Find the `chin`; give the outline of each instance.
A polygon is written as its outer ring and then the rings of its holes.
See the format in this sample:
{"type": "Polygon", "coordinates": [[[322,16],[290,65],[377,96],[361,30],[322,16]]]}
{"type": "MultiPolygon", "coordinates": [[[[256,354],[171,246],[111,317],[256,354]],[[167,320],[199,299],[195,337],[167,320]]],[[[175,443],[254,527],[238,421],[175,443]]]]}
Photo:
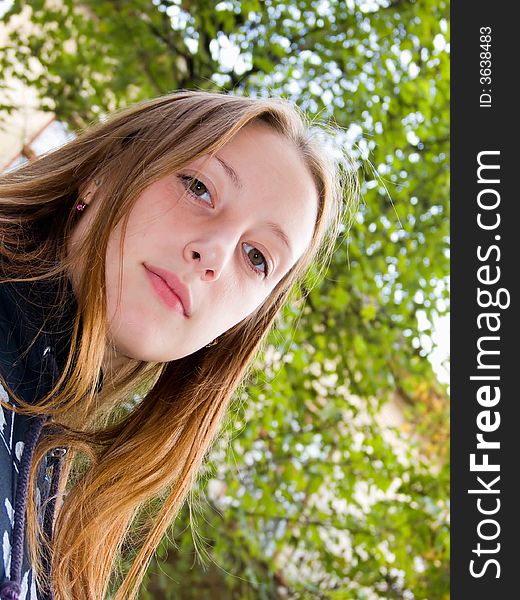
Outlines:
{"type": "Polygon", "coordinates": [[[156,348],[155,349],[151,348],[146,349],[141,346],[140,348],[133,351],[128,348],[122,351],[118,352],[119,354],[138,361],[164,363],[169,362],[183,358],[197,351],[199,349],[190,350],[186,349],[185,351],[182,350],[174,352],[156,348]]]}

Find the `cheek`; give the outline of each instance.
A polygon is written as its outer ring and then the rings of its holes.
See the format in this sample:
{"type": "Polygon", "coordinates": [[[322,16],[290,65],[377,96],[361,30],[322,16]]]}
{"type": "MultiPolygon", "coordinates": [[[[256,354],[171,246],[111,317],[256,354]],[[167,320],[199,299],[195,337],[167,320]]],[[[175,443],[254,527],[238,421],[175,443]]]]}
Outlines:
{"type": "MultiPolygon", "coordinates": [[[[120,222],[110,234],[107,246],[106,255],[106,263],[107,286],[113,286],[116,282],[113,276],[118,271],[121,260],[121,246],[122,226],[120,222]]],[[[126,240],[125,245],[126,247],[126,240]]]]}
{"type": "Polygon", "coordinates": [[[221,296],[220,300],[222,325],[223,331],[231,328],[239,323],[257,311],[263,304],[267,298],[270,292],[262,289],[252,290],[250,285],[230,285],[221,296]]]}
{"type": "Polygon", "coordinates": [[[123,234],[123,223],[118,223],[111,234],[108,242],[106,254],[106,287],[107,315],[109,320],[113,319],[117,311],[124,320],[127,316],[131,322],[135,317],[131,314],[127,314],[134,304],[139,305],[146,289],[142,284],[146,282],[141,276],[140,265],[146,258],[145,231],[140,231],[134,227],[131,218],[126,229],[123,246],[121,243],[123,234]]]}
{"type": "Polygon", "coordinates": [[[232,299],[228,300],[227,307],[233,306],[235,310],[235,316],[237,317],[230,326],[231,327],[235,325],[244,319],[259,311],[263,310],[264,305],[269,304],[274,296],[278,296],[285,287],[285,283],[281,283],[287,275],[286,271],[280,276],[270,282],[270,286],[260,284],[253,290],[248,286],[245,286],[242,294],[231,293],[232,299]]]}
{"type": "Polygon", "coordinates": [[[286,281],[295,265],[295,263],[288,268],[283,269],[277,276],[269,278],[263,282],[259,277],[259,282],[250,282],[249,278],[236,280],[230,283],[226,288],[226,299],[224,303],[228,315],[232,314],[235,317],[230,327],[235,325],[247,317],[258,311],[266,302],[271,296],[278,296],[287,285],[286,281]]]}

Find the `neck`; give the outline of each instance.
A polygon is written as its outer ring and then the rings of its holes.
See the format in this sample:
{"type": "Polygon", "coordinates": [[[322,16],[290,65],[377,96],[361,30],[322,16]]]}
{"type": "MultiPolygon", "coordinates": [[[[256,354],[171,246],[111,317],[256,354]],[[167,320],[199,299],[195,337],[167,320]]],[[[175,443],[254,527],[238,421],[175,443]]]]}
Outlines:
{"type": "Polygon", "coordinates": [[[104,381],[108,381],[113,380],[117,376],[121,369],[127,365],[132,359],[118,352],[114,348],[108,349],[102,364],[102,368],[104,381]]]}

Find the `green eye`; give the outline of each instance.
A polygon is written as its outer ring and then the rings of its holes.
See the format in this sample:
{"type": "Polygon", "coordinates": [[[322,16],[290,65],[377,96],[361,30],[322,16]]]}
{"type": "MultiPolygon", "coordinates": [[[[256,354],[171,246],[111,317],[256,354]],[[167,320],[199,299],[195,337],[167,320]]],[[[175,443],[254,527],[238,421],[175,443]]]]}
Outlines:
{"type": "Polygon", "coordinates": [[[197,179],[193,177],[186,175],[180,175],[178,176],[181,181],[183,185],[190,194],[197,199],[202,201],[207,204],[212,205],[211,195],[204,183],[197,179]],[[207,194],[208,198],[203,198],[204,194],[207,194]]]}
{"type": "Polygon", "coordinates": [[[264,256],[258,249],[247,243],[243,244],[248,260],[258,274],[266,277],[268,273],[268,267],[267,262],[264,256]]]}

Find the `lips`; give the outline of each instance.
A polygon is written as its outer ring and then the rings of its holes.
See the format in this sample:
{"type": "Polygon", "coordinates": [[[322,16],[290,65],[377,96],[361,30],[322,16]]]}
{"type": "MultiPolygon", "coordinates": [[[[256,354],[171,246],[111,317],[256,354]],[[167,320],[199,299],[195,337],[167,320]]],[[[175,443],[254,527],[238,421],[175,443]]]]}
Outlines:
{"type": "Polygon", "coordinates": [[[178,298],[182,305],[185,317],[189,317],[191,313],[191,296],[189,288],[172,272],[162,268],[151,265],[145,263],[144,265],[147,270],[161,278],[167,286],[178,298]]]}

